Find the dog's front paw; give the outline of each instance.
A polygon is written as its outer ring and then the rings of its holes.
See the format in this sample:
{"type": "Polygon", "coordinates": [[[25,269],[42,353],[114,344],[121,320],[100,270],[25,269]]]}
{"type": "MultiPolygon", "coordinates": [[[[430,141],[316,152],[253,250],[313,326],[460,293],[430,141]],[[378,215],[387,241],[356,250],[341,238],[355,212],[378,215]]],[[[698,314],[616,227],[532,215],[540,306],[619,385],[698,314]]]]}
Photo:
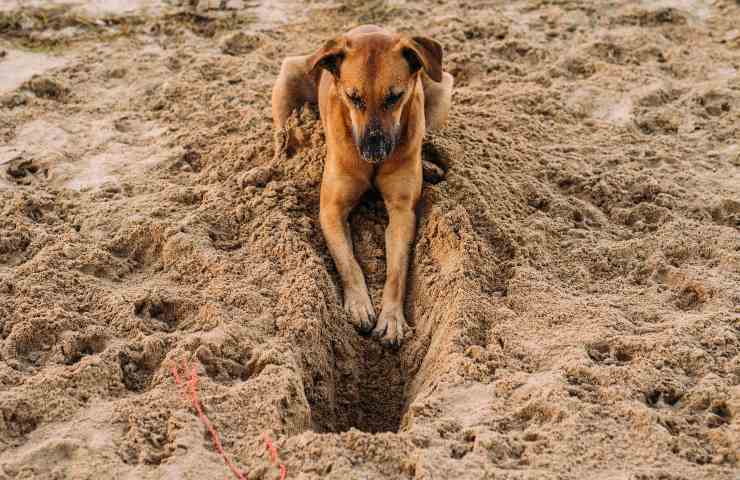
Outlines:
{"type": "Polygon", "coordinates": [[[363,333],[367,333],[371,331],[375,325],[376,315],[369,296],[366,290],[359,291],[357,290],[346,290],[345,295],[344,309],[349,313],[351,321],[357,330],[363,333]]]}
{"type": "Polygon", "coordinates": [[[382,310],[372,335],[377,338],[387,347],[398,347],[403,342],[404,334],[407,328],[402,304],[384,306],[382,310]]]}

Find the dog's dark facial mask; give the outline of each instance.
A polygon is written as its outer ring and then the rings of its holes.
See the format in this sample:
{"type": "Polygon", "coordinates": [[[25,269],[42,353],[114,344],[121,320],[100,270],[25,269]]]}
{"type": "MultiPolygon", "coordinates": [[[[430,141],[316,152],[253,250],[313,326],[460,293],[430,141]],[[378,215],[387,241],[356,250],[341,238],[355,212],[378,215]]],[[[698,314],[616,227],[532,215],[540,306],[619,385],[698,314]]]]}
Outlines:
{"type": "Polygon", "coordinates": [[[363,132],[359,135],[353,123],[353,136],[363,159],[371,163],[378,163],[388,157],[394,149],[398,139],[400,129],[398,125],[393,125],[390,132],[385,131],[377,118],[373,118],[366,126],[363,132]]]}
{"type": "Polygon", "coordinates": [[[330,41],[310,59],[310,68],[322,68],[333,74],[335,81],[335,93],[342,101],[349,114],[353,139],[363,160],[375,164],[387,159],[402,140],[403,132],[401,121],[404,110],[416,86],[419,73],[423,68],[434,81],[441,81],[442,48],[436,41],[423,37],[409,37],[379,33],[368,33],[351,38],[341,37],[330,41]]]}

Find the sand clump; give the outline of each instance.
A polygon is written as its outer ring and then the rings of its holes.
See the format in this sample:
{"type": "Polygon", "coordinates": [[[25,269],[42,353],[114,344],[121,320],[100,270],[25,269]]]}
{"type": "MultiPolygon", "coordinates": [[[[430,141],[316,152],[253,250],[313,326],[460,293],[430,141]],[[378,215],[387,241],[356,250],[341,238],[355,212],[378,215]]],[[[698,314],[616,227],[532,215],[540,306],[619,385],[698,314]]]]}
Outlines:
{"type": "MultiPolygon", "coordinates": [[[[22,49],[44,47],[46,56],[7,88],[0,115],[0,478],[223,478],[229,474],[201,423],[174,383],[172,368],[189,361],[200,375],[199,396],[233,461],[252,478],[279,478],[259,436],[269,431],[291,478],[735,479],[740,445],[740,199],[738,192],[740,157],[740,52],[733,37],[740,9],[734,2],[628,2],[622,5],[524,0],[512,3],[349,2],[300,4],[161,5],[88,23],[73,10],[55,10],[53,15],[4,10],[0,20],[0,69],[22,49]],[[449,124],[424,140],[425,181],[405,308],[412,330],[400,350],[388,350],[353,330],[341,305],[341,287],[318,223],[319,188],[326,146],[317,113],[308,107],[292,116],[275,152],[269,105],[271,88],[283,56],[308,52],[328,38],[362,21],[430,35],[446,47],[445,67],[457,78],[449,124]],[[51,42],[41,33],[70,26],[79,29],[51,42]]],[[[379,302],[385,276],[384,237],[387,215],[380,195],[369,191],[351,217],[354,247],[374,302],[379,302]]]]}

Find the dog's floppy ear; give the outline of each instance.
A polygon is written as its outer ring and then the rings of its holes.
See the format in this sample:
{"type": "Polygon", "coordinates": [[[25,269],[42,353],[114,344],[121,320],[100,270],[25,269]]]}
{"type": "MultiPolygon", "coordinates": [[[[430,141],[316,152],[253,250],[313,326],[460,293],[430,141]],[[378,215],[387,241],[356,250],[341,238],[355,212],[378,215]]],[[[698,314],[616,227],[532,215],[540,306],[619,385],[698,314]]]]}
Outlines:
{"type": "Polygon", "coordinates": [[[338,78],[341,64],[346,54],[347,48],[347,38],[339,36],[326,42],[322,48],[309,57],[308,62],[309,71],[313,72],[318,68],[324,69],[331,73],[334,77],[338,78]]]}
{"type": "Polygon", "coordinates": [[[426,37],[419,36],[415,36],[410,38],[406,37],[402,38],[402,54],[407,61],[413,73],[422,68],[433,81],[440,82],[442,79],[442,64],[443,50],[441,45],[436,41],[426,37]]]}

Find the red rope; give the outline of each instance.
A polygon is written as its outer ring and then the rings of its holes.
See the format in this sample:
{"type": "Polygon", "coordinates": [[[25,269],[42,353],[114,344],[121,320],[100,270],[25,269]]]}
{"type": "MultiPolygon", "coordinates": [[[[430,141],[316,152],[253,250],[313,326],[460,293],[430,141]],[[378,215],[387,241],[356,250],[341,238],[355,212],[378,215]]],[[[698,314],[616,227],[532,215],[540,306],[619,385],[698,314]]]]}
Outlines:
{"type": "MultiPolygon", "coordinates": [[[[238,480],[247,480],[246,476],[241,472],[237,468],[228,457],[225,452],[221,443],[219,435],[208,418],[203,411],[197,392],[197,385],[198,379],[196,366],[193,366],[190,377],[187,383],[189,389],[185,394],[189,399],[193,407],[196,411],[201,421],[210,433],[214,447],[220,455],[229,469],[238,480]]],[[[271,462],[274,466],[278,466],[278,453],[267,432],[264,432],[262,436],[265,443],[266,449],[270,454],[271,462]]],[[[177,385],[182,387],[183,383],[176,367],[172,367],[172,373],[177,385]]],[[[280,480],[285,480],[287,476],[287,471],[284,464],[279,464],[280,474],[280,480]]],[[[184,364],[183,371],[187,372],[187,365],[184,364]]]]}
{"type": "MultiPolygon", "coordinates": [[[[278,455],[277,450],[273,444],[267,432],[264,432],[262,436],[266,446],[266,450],[269,451],[271,457],[271,461],[274,466],[278,466],[278,455]]],[[[279,464],[280,472],[280,480],[285,480],[287,473],[286,468],[283,464],[279,464]]]]}

